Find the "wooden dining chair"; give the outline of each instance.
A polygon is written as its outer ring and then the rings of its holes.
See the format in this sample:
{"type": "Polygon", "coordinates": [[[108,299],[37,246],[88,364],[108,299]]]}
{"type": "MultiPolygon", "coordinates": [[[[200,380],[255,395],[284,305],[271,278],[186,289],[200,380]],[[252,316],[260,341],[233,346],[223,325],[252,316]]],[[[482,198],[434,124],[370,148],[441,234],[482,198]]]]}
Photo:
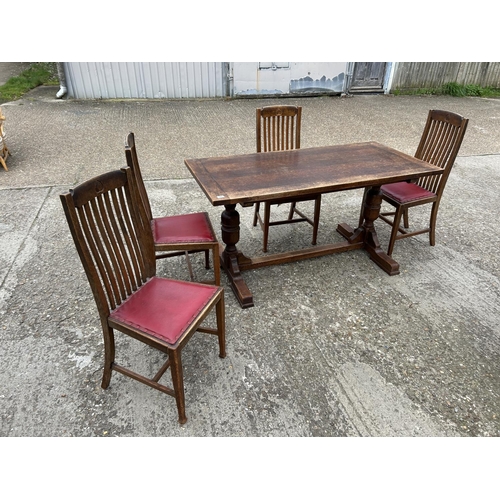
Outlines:
{"type": "MultiPolygon", "coordinates": [[[[303,109],[299,106],[283,105],[269,106],[256,109],[256,142],[258,153],[296,149],[300,148],[301,115],[303,109]]],[[[268,245],[269,226],[302,222],[306,222],[313,226],[312,245],[316,244],[318,231],[321,202],[321,193],[316,195],[294,196],[279,199],[264,201],[264,213],[262,218],[260,212],[260,202],[255,202],[253,226],[256,226],[258,221],[263,231],[263,251],[267,253],[268,245]],[[272,205],[279,205],[285,203],[291,203],[287,219],[272,221],[270,219],[272,205]],[[315,200],[313,220],[307,216],[296,206],[297,202],[315,200]],[[295,213],[299,216],[294,218],[295,213]]]]}
{"type": "Polygon", "coordinates": [[[104,368],[101,386],[105,389],[109,386],[113,370],[176,398],[179,423],[186,423],[184,390],[181,352],[196,330],[218,336],[219,356],[225,358],[225,316],[223,287],[169,279],[156,276],[156,262],[153,242],[145,214],[140,205],[131,169],[126,168],[101,175],[81,184],[60,197],[71,233],[92,290],[99,314],[104,338],[104,368]],[[115,329],[166,354],[168,358],[154,377],[148,378],[115,362],[115,329]],[[214,307],[216,312],[216,328],[208,328],[201,325],[214,307]],[[172,388],[158,382],[170,366],[172,388]]]}
{"type": "MultiPolygon", "coordinates": [[[[435,233],[437,216],[440,202],[445,186],[463,140],[469,120],[455,113],[439,110],[430,110],[422,136],[416,152],[415,157],[441,168],[443,173],[422,178],[411,182],[401,182],[383,185],[381,189],[382,200],[393,206],[395,210],[388,212],[381,212],[378,217],[392,227],[387,254],[392,255],[395,242],[401,239],[425,233],[429,233],[430,246],[435,246],[435,233]],[[425,228],[409,231],[409,223],[408,212],[409,208],[424,204],[432,204],[429,225],[425,228]],[[400,226],[402,216],[404,228],[400,226]]],[[[360,226],[363,221],[362,208],[360,218],[360,226]]]]}
{"type": "Polygon", "coordinates": [[[134,134],[132,132],[127,135],[125,143],[125,152],[127,164],[132,170],[136,181],[138,191],[150,223],[153,236],[157,259],[185,255],[191,279],[194,281],[194,275],[189,254],[203,251],[205,255],[205,267],[209,270],[209,251],[212,252],[214,275],[214,282],[218,287],[220,283],[220,270],[219,243],[212,226],[209,216],[207,212],[200,212],[167,216],[157,218],[153,217],[149,198],[146,190],[138,160],[134,134]]]}

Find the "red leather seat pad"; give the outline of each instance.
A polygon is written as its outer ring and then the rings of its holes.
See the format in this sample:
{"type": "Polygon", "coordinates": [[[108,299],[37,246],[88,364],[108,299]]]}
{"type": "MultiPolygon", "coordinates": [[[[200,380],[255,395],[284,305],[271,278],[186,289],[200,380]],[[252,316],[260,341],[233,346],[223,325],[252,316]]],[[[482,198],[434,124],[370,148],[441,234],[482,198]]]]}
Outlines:
{"type": "Polygon", "coordinates": [[[218,288],[213,286],[167,279],[154,276],[110,314],[110,318],[116,321],[140,330],[174,345],[201,311],[217,292],[218,288]]]}
{"type": "Polygon", "coordinates": [[[404,203],[435,196],[433,193],[413,183],[403,182],[399,182],[397,183],[382,185],[381,189],[382,193],[388,196],[398,202],[404,203]]]}
{"type": "Polygon", "coordinates": [[[206,213],[201,212],[199,213],[185,214],[160,218],[153,219],[152,224],[153,235],[155,243],[205,242],[206,241],[215,241],[208,218],[206,213]]]}

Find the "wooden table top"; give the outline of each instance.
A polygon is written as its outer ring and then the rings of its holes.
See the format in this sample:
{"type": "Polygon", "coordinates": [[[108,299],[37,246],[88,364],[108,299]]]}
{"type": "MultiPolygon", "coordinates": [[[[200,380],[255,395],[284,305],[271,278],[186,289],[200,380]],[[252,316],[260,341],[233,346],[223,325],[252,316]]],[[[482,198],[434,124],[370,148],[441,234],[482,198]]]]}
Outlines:
{"type": "Polygon", "coordinates": [[[399,151],[375,142],[365,142],[342,145],[299,149],[289,151],[271,152],[185,160],[186,165],[208,198],[214,206],[230,204],[245,203],[319,193],[324,193],[392,183],[438,173],[441,169],[399,151]]]}

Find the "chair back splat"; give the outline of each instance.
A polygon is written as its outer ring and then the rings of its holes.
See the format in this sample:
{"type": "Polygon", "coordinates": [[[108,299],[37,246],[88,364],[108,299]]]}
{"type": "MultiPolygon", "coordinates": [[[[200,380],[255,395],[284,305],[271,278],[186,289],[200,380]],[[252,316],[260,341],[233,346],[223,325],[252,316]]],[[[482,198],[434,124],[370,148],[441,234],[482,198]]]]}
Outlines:
{"type": "Polygon", "coordinates": [[[152,220],[153,218],[150,202],[145,186],[141,170],[139,164],[135,142],[135,137],[133,133],[129,133],[126,138],[125,147],[125,151],[127,166],[131,169],[136,181],[137,189],[145,209],[148,220],[152,220]]]}
{"type": "MultiPolygon", "coordinates": [[[[283,105],[262,107],[256,110],[256,148],[258,153],[289,150],[300,148],[300,139],[302,112],[301,106],[283,105]]],[[[263,231],[263,251],[267,253],[269,228],[271,226],[301,222],[306,222],[313,226],[312,244],[316,245],[321,203],[321,194],[316,195],[288,197],[271,201],[264,201],[264,213],[262,218],[260,212],[260,202],[255,203],[253,225],[256,226],[258,221],[263,231]],[[287,219],[270,221],[271,205],[279,205],[285,203],[291,203],[287,219]],[[313,220],[297,208],[297,202],[315,200],[313,220]],[[295,213],[299,216],[294,218],[295,213]]]]}
{"type": "Polygon", "coordinates": [[[454,113],[438,110],[432,110],[429,113],[422,137],[416,152],[415,157],[444,169],[441,175],[425,177],[418,180],[417,184],[421,187],[435,194],[443,190],[456,158],[462,143],[468,123],[468,120],[454,113]]]}
{"type": "Polygon", "coordinates": [[[126,173],[119,171],[113,171],[85,182],[61,198],[74,240],[99,308],[100,313],[107,315],[150,278],[155,274],[155,262],[151,238],[138,217],[138,212],[128,210],[133,203],[130,189],[124,189],[126,182],[126,173]]]}
{"type": "MultiPolygon", "coordinates": [[[[437,215],[440,202],[446,183],[459,151],[468,125],[468,120],[455,113],[439,110],[430,110],[427,119],[416,153],[415,157],[439,167],[442,169],[442,173],[435,175],[420,178],[413,182],[405,182],[383,185],[381,189],[382,200],[393,206],[395,210],[388,212],[381,212],[378,218],[392,226],[392,229],[387,254],[391,255],[397,240],[429,232],[429,241],[431,246],[435,246],[435,235],[437,215]],[[429,225],[421,229],[409,231],[409,222],[408,211],[411,207],[424,204],[432,204],[429,225]],[[403,217],[403,226],[399,225],[403,217]]],[[[359,223],[362,224],[362,217],[363,209],[361,209],[359,223]]]]}
{"type": "Polygon", "coordinates": [[[153,237],[156,259],[185,255],[191,280],[194,281],[193,267],[189,255],[190,253],[205,252],[205,268],[210,269],[209,251],[212,252],[214,275],[213,283],[220,286],[220,267],[219,244],[207,212],[200,212],[167,216],[157,218],[153,217],[150,201],[147,193],[138,159],[134,135],[132,132],[127,135],[125,143],[125,154],[128,167],[132,170],[138,193],[153,237]]]}
{"type": "Polygon", "coordinates": [[[257,121],[256,126],[257,152],[279,151],[283,150],[300,149],[300,143],[301,119],[302,108],[297,106],[268,106],[263,108],[257,109],[256,114],[257,121]]]}
{"type": "Polygon", "coordinates": [[[223,289],[215,286],[156,277],[155,250],[152,235],[130,167],[93,178],[60,197],[71,233],[90,285],[99,313],[104,339],[105,355],[102,386],[105,390],[109,385],[113,370],[123,374],[176,398],[179,423],[186,422],[181,350],[197,330],[218,336],[219,345],[219,357],[225,357],[225,318],[223,289]],[[166,354],[168,358],[154,377],[148,378],[115,362],[115,329],[166,354]],[[214,308],[216,312],[216,328],[203,327],[202,323],[214,308]],[[172,387],[160,384],[159,379],[171,367],[172,387]]]}

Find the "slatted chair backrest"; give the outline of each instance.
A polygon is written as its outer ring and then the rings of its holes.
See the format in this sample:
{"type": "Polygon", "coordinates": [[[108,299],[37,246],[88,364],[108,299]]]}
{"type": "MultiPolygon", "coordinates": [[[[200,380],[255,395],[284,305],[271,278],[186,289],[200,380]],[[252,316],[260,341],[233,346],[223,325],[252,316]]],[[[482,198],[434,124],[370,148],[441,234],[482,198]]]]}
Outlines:
{"type": "Polygon", "coordinates": [[[257,152],[279,151],[283,150],[300,149],[301,113],[302,109],[300,106],[278,105],[280,106],[267,106],[262,108],[258,108],[256,112],[256,128],[257,152]]]}
{"type": "Polygon", "coordinates": [[[151,207],[148,195],[145,186],[141,170],[139,165],[135,143],[135,138],[134,133],[130,132],[127,136],[125,146],[125,153],[128,167],[131,167],[135,179],[138,192],[143,204],[146,216],[150,222],[153,218],[151,207]]]}
{"type": "Polygon", "coordinates": [[[436,194],[441,195],[452,167],[454,163],[463,140],[466,129],[468,124],[468,120],[455,113],[439,110],[430,110],[420,143],[415,154],[416,157],[443,169],[443,173],[440,175],[425,177],[418,180],[418,185],[436,194]]]}
{"type": "Polygon", "coordinates": [[[137,209],[137,193],[134,186],[132,173],[129,167],[121,170],[113,171],[94,178],[82,184],[68,193],[60,196],[75,244],[92,289],[102,321],[106,321],[109,313],[125,300],[149,278],[156,273],[152,235],[145,230],[143,217],[137,209]]]}

